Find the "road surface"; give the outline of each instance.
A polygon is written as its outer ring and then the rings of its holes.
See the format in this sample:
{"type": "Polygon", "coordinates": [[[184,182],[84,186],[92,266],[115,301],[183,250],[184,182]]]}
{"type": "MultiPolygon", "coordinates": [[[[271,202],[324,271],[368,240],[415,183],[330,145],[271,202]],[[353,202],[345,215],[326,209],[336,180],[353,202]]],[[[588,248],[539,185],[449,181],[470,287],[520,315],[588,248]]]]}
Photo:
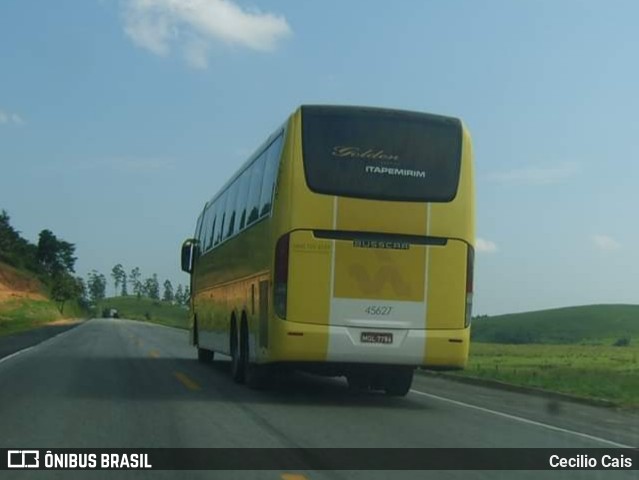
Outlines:
{"type": "MultiPolygon", "coordinates": [[[[390,398],[380,394],[350,394],[344,381],[297,374],[282,380],[270,391],[254,391],[231,382],[228,360],[218,358],[211,366],[198,363],[185,331],[123,319],[94,319],[33,347],[0,359],[0,448],[145,447],[471,447],[573,447],[577,448],[631,446],[639,445],[639,417],[632,413],[544,399],[540,397],[448,381],[417,374],[412,390],[406,398],[390,398]]],[[[294,480],[305,479],[436,478],[639,478],[636,472],[606,472],[602,471],[542,472],[380,472],[348,471],[240,472],[40,471],[12,471],[3,473],[3,478],[255,478],[294,480]]]]}

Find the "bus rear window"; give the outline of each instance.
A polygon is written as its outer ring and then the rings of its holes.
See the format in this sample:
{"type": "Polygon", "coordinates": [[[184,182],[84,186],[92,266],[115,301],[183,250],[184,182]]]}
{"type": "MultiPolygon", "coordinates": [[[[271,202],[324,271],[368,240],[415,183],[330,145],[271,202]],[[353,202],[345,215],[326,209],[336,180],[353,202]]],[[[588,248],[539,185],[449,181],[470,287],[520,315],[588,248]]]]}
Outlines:
{"type": "Polygon", "coordinates": [[[305,176],[309,188],[318,193],[342,196],[386,200],[442,202],[450,201],[456,196],[460,173],[462,136],[461,122],[454,118],[418,113],[379,109],[318,106],[302,107],[302,140],[305,176]]]}

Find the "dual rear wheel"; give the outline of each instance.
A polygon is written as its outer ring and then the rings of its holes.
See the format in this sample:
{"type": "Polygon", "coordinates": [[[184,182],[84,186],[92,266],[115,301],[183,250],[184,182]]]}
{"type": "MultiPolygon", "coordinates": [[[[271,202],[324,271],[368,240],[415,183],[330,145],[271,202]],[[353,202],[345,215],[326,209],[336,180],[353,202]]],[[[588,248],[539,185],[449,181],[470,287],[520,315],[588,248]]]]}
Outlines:
{"type": "MultiPolygon", "coordinates": [[[[388,396],[405,396],[411,388],[415,368],[406,366],[362,366],[348,372],[346,376],[348,381],[349,388],[354,391],[384,390],[388,396]]],[[[239,384],[246,383],[250,388],[260,389],[268,387],[270,374],[268,366],[261,366],[250,362],[250,346],[247,323],[243,318],[239,328],[234,318],[231,322],[230,339],[231,367],[231,375],[234,381],[239,384]]],[[[199,347],[198,342],[197,321],[194,330],[194,342],[197,346],[198,360],[203,363],[211,363],[214,357],[213,351],[199,347]]]]}
{"type": "Polygon", "coordinates": [[[231,356],[231,372],[233,380],[237,383],[246,383],[250,388],[257,389],[267,388],[269,382],[269,372],[268,367],[255,364],[250,361],[250,347],[248,327],[245,319],[243,319],[238,330],[235,320],[231,322],[230,344],[231,356]]]}

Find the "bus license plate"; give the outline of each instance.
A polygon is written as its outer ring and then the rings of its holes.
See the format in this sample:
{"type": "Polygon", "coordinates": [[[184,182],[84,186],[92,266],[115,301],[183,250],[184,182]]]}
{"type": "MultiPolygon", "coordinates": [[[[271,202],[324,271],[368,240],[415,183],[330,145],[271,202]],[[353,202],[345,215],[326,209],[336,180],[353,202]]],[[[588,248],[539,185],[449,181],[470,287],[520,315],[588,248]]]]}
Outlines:
{"type": "Polygon", "coordinates": [[[362,332],[360,338],[362,343],[368,343],[389,344],[393,344],[393,334],[384,332],[362,332]]]}

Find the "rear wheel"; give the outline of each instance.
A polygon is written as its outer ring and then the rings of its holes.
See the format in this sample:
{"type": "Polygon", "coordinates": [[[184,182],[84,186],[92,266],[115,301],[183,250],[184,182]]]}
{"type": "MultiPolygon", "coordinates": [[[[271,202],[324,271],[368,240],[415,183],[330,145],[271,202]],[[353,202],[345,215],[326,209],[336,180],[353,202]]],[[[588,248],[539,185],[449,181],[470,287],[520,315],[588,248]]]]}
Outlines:
{"type": "Polygon", "coordinates": [[[241,349],[244,353],[243,358],[244,380],[247,385],[250,388],[258,390],[267,388],[270,382],[270,376],[271,372],[268,365],[259,365],[250,361],[250,347],[248,325],[244,317],[242,320],[240,331],[240,341],[241,349]]]}
{"type": "Polygon", "coordinates": [[[198,329],[197,318],[194,322],[193,333],[193,343],[197,348],[198,361],[202,363],[211,363],[214,357],[214,352],[208,349],[200,348],[199,343],[199,334],[198,329]]]}
{"type": "Polygon", "coordinates": [[[414,369],[413,367],[402,367],[391,367],[387,372],[384,381],[384,389],[387,395],[392,396],[405,396],[410,390],[413,381],[414,369]]]}
{"type": "Polygon", "coordinates": [[[231,363],[231,372],[233,380],[237,383],[244,383],[245,368],[245,352],[243,352],[242,343],[240,340],[239,332],[234,318],[231,322],[230,339],[231,363]]]}
{"type": "Polygon", "coordinates": [[[209,363],[213,361],[214,356],[214,352],[210,350],[201,348],[198,347],[197,351],[198,355],[198,361],[202,363],[209,363]]]}

